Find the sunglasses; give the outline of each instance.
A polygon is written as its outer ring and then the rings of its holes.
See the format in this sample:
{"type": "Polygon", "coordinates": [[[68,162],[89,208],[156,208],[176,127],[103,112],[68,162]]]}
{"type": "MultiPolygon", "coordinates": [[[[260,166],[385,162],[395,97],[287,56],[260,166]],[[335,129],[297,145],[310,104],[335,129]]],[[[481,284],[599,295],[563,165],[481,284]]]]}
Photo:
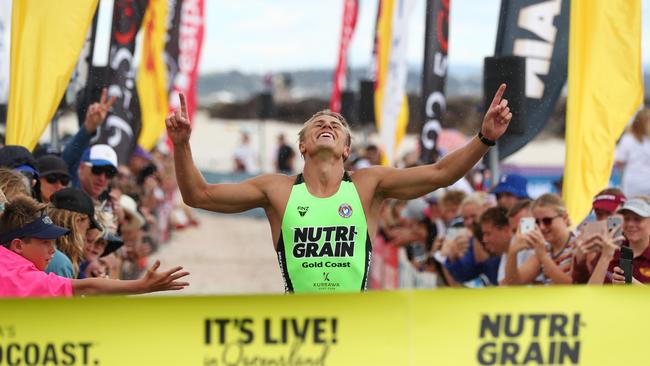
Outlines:
{"type": "Polygon", "coordinates": [[[99,175],[104,174],[108,179],[112,179],[117,173],[117,169],[111,166],[92,166],[91,170],[93,175],[99,175]]]}
{"type": "Polygon", "coordinates": [[[54,184],[59,181],[62,185],[67,186],[70,182],[70,177],[65,175],[53,174],[51,174],[44,177],[44,179],[50,184],[54,184]]]}
{"type": "Polygon", "coordinates": [[[536,219],[535,221],[538,226],[541,226],[542,224],[545,226],[549,226],[552,224],[553,220],[557,218],[563,216],[561,215],[556,215],[558,216],[550,217],[545,217],[540,219],[536,219]]]}

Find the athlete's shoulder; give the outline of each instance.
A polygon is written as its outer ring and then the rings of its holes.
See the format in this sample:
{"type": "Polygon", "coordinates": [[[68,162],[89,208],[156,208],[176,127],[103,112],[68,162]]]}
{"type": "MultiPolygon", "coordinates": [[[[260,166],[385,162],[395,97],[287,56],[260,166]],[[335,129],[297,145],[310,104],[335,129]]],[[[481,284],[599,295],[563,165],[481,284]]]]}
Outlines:
{"type": "Polygon", "coordinates": [[[264,186],[290,185],[294,183],[297,177],[296,175],[288,176],[284,174],[274,173],[267,174],[263,174],[250,179],[251,181],[264,186]]]}
{"type": "Polygon", "coordinates": [[[362,181],[379,179],[383,176],[395,168],[391,168],[382,166],[369,166],[371,167],[364,168],[354,171],[350,172],[350,176],[353,181],[356,182],[362,181]]]}

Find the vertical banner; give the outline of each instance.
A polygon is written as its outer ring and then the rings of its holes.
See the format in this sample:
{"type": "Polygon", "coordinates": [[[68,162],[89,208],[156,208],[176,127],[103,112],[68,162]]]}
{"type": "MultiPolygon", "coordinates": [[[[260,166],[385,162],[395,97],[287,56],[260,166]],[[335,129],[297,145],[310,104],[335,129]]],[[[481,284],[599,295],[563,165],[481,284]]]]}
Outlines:
{"type": "MultiPolygon", "coordinates": [[[[136,47],[136,37],[142,23],[147,5],[147,0],[114,0],[113,17],[107,68],[104,74],[108,79],[102,80],[108,88],[109,96],[118,96],[105,122],[101,127],[98,137],[92,142],[108,144],[115,149],[120,164],[127,164],[141,130],[141,117],[140,104],[135,82],[136,76],[136,61],[134,54],[136,47]]],[[[96,42],[93,58],[97,58],[98,50],[96,42]]],[[[99,99],[99,94],[89,100],[94,101],[99,99]]]]}
{"type": "Polygon", "coordinates": [[[12,0],[0,0],[0,105],[7,105],[8,97],[10,70],[10,51],[12,4],[12,0]]]}
{"type": "Polygon", "coordinates": [[[378,50],[377,54],[378,68],[375,95],[375,112],[380,138],[380,144],[382,151],[382,164],[392,166],[394,162],[397,148],[405,133],[408,122],[408,104],[405,90],[408,68],[406,57],[408,38],[408,19],[413,9],[414,0],[382,0],[378,24],[378,50]]]}
{"type": "Polygon", "coordinates": [[[437,139],[441,131],[441,122],[446,109],[445,87],[447,74],[448,34],[450,0],[428,0],[426,7],[426,20],[424,58],[422,77],[423,115],[424,119],[419,142],[420,148],[420,162],[427,164],[434,163],[438,159],[437,139]]]}
{"type": "Polygon", "coordinates": [[[73,71],[97,5],[97,1],[77,0],[44,1],[34,0],[13,1],[10,66],[10,85],[6,137],[6,144],[21,145],[32,150],[53,116],[66,89],[73,71]]]}
{"type": "Polygon", "coordinates": [[[567,103],[566,156],[563,191],[569,214],[574,223],[581,221],[589,212],[593,196],[608,184],[613,164],[615,144],[629,122],[643,103],[643,86],[641,56],[641,0],[614,2],[607,0],[571,1],[571,29],[569,47],[569,91],[567,103]]]}
{"type": "Polygon", "coordinates": [[[346,73],[347,67],[347,62],[346,60],[348,47],[354,33],[357,19],[358,9],[358,0],[344,0],[344,5],[343,18],[338,60],[334,76],[333,88],[330,103],[330,110],[337,112],[341,112],[341,90],[346,88],[347,84],[347,77],[346,73]]]}
{"type": "Polygon", "coordinates": [[[190,121],[193,121],[193,117],[197,104],[197,100],[196,91],[197,87],[198,65],[203,41],[204,31],[204,0],[182,0],[180,16],[179,41],[178,72],[172,81],[172,87],[169,100],[171,109],[176,109],[180,108],[178,93],[185,93],[190,121]]]}
{"type": "Polygon", "coordinates": [[[170,93],[172,89],[172,83],[179,71],[179,35],[182,0],[168,0],[167,17],[164,54],[163,55],[167,70],[167,92],[170,93]]]}
{"type": "Polygon", "coordinates": [[[567,74],[570,0],[502,0],[500,17],[495,50],[495,56],[518,56],[526,58],[525,76],[526,90],[525,95],[526,125],[522,134],[505,133],[499,140],[499,159],[503,159],[519,150],[535,137],[543,129],[551,114],[566,82],[567,74]]]}
{"type": "Polygon", "coordinates": [[[149,150],[153,148],[164,130],[164,121],[168,111],[168,95],[167,68],[164,57],[168,4],[168,0],[150,0],[144,19],[142,29],[144,33],[142,47],[141,58],[139,63],[137,81],[136,85],[141,107],[142,125],[138,142],[144,149],[149,150]]]}

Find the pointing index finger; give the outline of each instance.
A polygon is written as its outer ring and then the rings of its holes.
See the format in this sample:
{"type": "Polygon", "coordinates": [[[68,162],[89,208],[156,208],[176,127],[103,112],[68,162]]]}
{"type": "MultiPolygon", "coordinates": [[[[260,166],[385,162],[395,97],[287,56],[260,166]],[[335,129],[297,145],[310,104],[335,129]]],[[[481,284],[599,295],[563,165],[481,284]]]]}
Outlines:
{"type": "Polygon", "coordinates": [[[188,116],[187,106],[186,99],[184,93],[179,93],[179,97],[181,110],[182,115],[187,118],[188,116]]]}
{"type": "Polygon", "coordinates": [[[499,87],[495,94],[491,104],[491,108],[492,107],[498,106],[501,101],[503,95],[506,89],[506,84],[504,83],[502,83],[499,87]]]}

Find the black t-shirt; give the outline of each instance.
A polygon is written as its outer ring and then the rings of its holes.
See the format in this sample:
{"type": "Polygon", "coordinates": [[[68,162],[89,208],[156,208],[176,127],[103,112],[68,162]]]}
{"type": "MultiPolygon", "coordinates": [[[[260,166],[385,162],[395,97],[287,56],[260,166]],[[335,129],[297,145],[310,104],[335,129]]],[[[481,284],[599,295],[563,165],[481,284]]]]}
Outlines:
{"type": "Polygon", "coordinates": [[[278,166],[278,170],[281,171],[291,172],[292,170],[291,162],[294,155],[294,151],[290,146],[286,145],[281,145],[278,149],[278,154],[277,158],[278,166]]]}

